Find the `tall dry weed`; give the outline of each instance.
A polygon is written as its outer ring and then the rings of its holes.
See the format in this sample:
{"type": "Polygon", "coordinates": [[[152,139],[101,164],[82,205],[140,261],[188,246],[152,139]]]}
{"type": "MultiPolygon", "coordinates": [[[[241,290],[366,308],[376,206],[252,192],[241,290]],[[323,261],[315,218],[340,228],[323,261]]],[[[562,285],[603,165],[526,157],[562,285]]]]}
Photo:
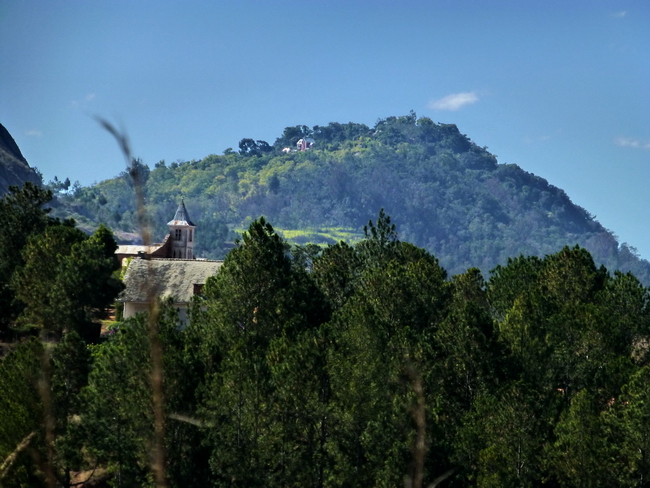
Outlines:
{"type": "MultiPolygon", "coordinates": [[[[150,337],[150,349],[152,365],[151,381],[152,389],[152,401],[154,413],[154,433],[152,459],[152,470],[156,487],[161,488],[166,487],[165,470],[165,449],[164,442],[165,424],[164,411],[162,347],[158,331],[159,305],[155,295],[155,290],[153,286],[149,286],[147,293],[149,308],[148,321],[150,337]]],[[[125,159],[128,171],[134,183],[139,229],[143,245],[147,246],[151,245],[151,230],[149,226],[144,201],[144,188],[137,169],[134,164],[129,141],[125,131],[120,131],[108,121],[100,117],[95,117],[99,124],[115,138],[125,159]]],[[[153,271],[150,267],[148,283],[154,283],[153,271]]]]}

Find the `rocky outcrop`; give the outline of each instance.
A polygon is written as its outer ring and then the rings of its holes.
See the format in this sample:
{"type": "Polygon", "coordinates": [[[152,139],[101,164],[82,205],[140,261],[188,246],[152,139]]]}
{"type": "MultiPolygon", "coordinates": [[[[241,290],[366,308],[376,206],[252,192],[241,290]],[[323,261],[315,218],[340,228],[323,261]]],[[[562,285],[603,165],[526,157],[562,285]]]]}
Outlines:
{"type": "Polygon", "coordinates": [[[39,174],[32,168],[28,164],[13,138],[4,126],[0,123],[0,196],[5,195],[8,191],[9,186],[17,186],[22,187],[25,182],[29,181],[40,186],[42,185],[42,180],[39,174]]]}

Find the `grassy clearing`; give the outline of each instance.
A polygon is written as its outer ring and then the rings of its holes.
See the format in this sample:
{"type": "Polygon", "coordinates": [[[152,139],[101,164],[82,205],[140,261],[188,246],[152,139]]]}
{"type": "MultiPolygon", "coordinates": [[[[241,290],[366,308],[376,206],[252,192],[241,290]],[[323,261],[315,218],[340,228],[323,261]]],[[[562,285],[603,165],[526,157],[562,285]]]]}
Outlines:
{"type": "MultiPolygon", "coordinates": [[[[352,228],[340,227],[327,227],[296,229],[286,229],[274,227],[275,231],[290,243],[299,245],[314,244],[324,246],[328,244],[334,244],[340,241],[344,241],[348,243],[353,243],[362,239],[364,234],[352,228]]],[[[246,229],[236,229],[236,232],[241,234],[246,229]]]]}

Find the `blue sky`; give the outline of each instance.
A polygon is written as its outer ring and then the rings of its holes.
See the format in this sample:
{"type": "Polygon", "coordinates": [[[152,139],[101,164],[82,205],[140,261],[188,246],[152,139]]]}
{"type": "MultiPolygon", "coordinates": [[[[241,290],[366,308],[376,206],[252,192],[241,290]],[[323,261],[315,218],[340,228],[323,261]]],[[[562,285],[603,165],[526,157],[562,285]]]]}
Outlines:
{"type": "Polygon", "coordinates": [[[499,163],[514,163],[567,191],[572,200],[594,214],[601,223],[650,259],[650,235],[646,230],[650,175],[650,4],[647,0],[571,2],[493,1],[260,1],[46,0],[3,0],[0,4],[0,122],[11,132],[31,166],[37,166],[47,179],[68,177],[85,185],[117,175],[125,167],[116,145],[91,117],[99,114],[127,130],[135,154],[152,167],[156,162],[198,159],[236,147],[242,137],[274,141],[286,126],[352,122],[374,125],[377,119],[414,112],[438,122],[455,123],[463,133],[498,156],[499,163]]]}

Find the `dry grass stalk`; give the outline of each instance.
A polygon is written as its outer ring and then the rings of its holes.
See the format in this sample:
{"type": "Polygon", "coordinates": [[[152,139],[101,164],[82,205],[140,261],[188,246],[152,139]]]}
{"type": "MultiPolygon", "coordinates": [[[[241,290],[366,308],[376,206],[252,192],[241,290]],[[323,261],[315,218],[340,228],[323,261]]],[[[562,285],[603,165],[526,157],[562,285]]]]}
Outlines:
{"type": "Polygon", "coordinates": [[[44,428],[47,458],[46,462],[42,468],[49,488],[55,488],[56,482],[54,463],[55,420],[51,397],[51,369],[50,356],[48,347],[44,347],[41,362],[41,377],[39,381],[39,385],[40,395],[43,402],[44,422],[44,428]]]}
{"type": "Polygon", "coordinates": [[[410,380],[412,389],[416,396],[417,402],[411,411],[416,427],[416,438],[413,450],[413,460],[414,462],[412,478],[406,478],[405,485],[409,488],[422,488],[423,483],[424,463],[427,448],[426,445],[426,406],[423,386],[421,376],[411,364],[405,367],[405,371],[410,380]]]}
{"type": "Polygon", "coordinates": [[[24,438],[21,441],[17,446],[12,453],[10,453],[0,466],[0,480],[2,480],[17,457],[19,453],[27,447],[36,434],[36,432],[32,432],[24,438]]]}
{"type": "MultiPolygon", "coordinates": [[[[412,390],[416,395],[417,403],[412,409],[412,414],[416,427],[416,439],[413,451],[414,465],[413,476],[405,479],[405,488],[422,488],[424,480],[424,463],[427,449],[426,442],[426,406],[423,386],[421,376],[413,366],[409,364],[405,369],[406,374],[410,380],[412,390]]],[[[450,469],[435,479],[427,488],[436,488],[443,481],[452,475],[456,469],[450,469]]]]}
{"type": "MultiPolygon", "coordinates": [[[[165,472],[165,460],[164,437],[165,425],[163,395],[163,371],[162,348],[158,333],[158,325],[159,307],[156,299],[154,287],[150,286],[148,290],[149,306],[149,323],[152,369],[151,377],[152,391],[152,401],[154,413],[154,431],[152,465],[155,483],[158,488],[166,487],[165,472]]],[[[147,217],[144,202],[144,190],[137,169],[134,165],[128,138],[124,132],[116,129],[111,123],[100,117],[95,117],[102,127],[108,131],[116,140],[125,158],[129,173],[133,180],[136,196],[136,201],[138,212],[138,221],[143,245],[147,246],[151,245],[151,232],[147,223],[147,217]]],[[[149,283],[153,283],[153,273],[151,271],[149,283]]]]}

